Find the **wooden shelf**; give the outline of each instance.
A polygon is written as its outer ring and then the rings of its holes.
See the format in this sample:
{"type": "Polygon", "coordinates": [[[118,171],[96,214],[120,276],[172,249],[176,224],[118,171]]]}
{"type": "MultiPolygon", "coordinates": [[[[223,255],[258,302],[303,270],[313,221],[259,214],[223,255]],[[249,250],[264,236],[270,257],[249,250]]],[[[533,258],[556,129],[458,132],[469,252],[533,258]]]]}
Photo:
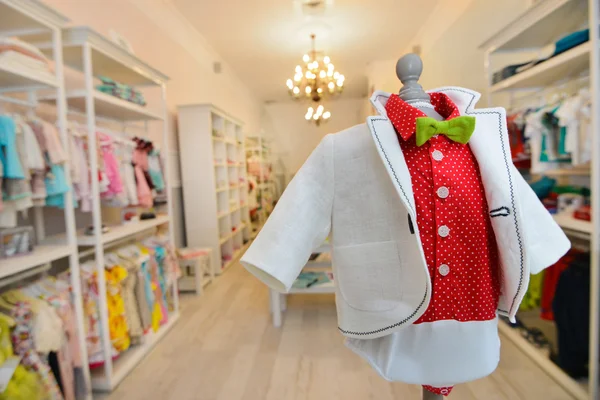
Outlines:
{"type": "Polygon", "coordinates": [[[120,354],[118,358],[113,361],[113,368],[112,375],[107,379],[104,368],[103,367],[92,370],[91,375],[92,389],[102,391],[112,391],[133,369],[138,364],[145,358],[161,339],[166,335],[179,319],[179,313],[174,313],[169,315],[168,322],[156,332],[150,332],[144,336],[144,344],[132,346],[127,350],[120,354]]]}
{"type": "MultiPolygon", "coordinates": [[[[149,110],[145,107],[136,104],[95,90],[93,93],[94,101],[94,108],[96,116],[102,117],[118,121],[138,121],[163,120],[162,116],[149,110]]],[[[66,98],[69,109],[86,112],[86,103],[85,90],[75,90],[67,93],[66,98]]],[[[56,97],[54,95],[40,98],[40,101],[51,102],[55,102],[56,97]]]]}
{"type": "Polygon", "coordinates": [[[68,23],[68,19],[51,8],[38,1],[10,0],[0,0],[0,36],[5,36],[1,33],[10,31],[45,30],[50,26],[63,27],[68,23]]]}
{"type": "Polygon", "coordinates": [[[4,65],[0,58],[0,87],[3,92],[18,91],[23,91],[29,89],[35,89],[54,88],[58,87],[58,83],[55,77],[49,72],[46,74],[37,73],[39,74],[32,73],[22,68],[4,63],[4,65]]]}
{"type": "Polygon", "coordinates": [[[232,259],[222,266],[222,268],[219,274],[223,272],[232,266],[243,254],[252,242],[250,241],[244,245],[238,250],[233,253],[232,259]]]}
{"type": "Polygon", "coordinates": [[[333,280],[329,282],[312,286],[308,288],[294,288],[292,287],[288,293],[295,294],[305,294],[328,293],[335,293],[335,284],[333,280]]]}
{"type": "Polygon", "coordinates": [[[560,169],[545,171],[540,175],[555,176],[591,176],[591,171],[589,167],[585,168],[578,168],[564,169],[560,169]]]}
{"type": "Polygon", "coordinates": [[[589,221],[580,220],[575,218],[572,215],[565,213],[561,214],[557,214],[553,215],[554,220],[556,221],[558,225],[565,229],[576,231],[582,233],[591,234],[593,229],[593,224],[589,221]]]}
{"type": "Polygon", "coordinates": [[[233,232],[229,234],[228,234],[223,237],[221,237],[219,242],[221,246],[222,245],[225,244],[225,243],[231,239],[232,239],[234,233],[233,232]]]}
{"type": "Polygon", "coordinates": [[[532,345],[519,333],[517,329],[510,327],[505,321],[499,320],[498,327],[501,335],[510,340],[536,363],[545,372],[556,381],[572,395],[578,400],[588,400],[587,388],[581,385],[576,381],[567,375],[566,373],[550,360],[546,353],[532,345]]]}
{"type": "Polygon", "coordinates": [[[93,72],[95,76],[107,76],[120,83],[136,86],[160,85],[165,83],[169,78],[164,74],[149,65],[108,38],[87,27],[80,26],[63,29],[63,55],[64,63],[73,68],[83,71],[83,54],[82,49],[85,44],[89,44],[91,48],[93,72]]]}
{"type": "Polygon", "coordinates": [[[587,42],[565,52],[531,68],[495,84],[491,88],[491,92],[500,92],[505,90],[514,89],[534,88],[548,86],[558,81],[571,77],[575,77],[589,69],[589,55],[591,47],[591,43],[587,42]]]}
{"type": "MultiPolygon", "coordinates": [[[[169,222],[169,217],[165,215],[158,215],[155,219],[127,222],[122,225],[109,227],[110,228],[109,232],[102,235],[102,244],[107,244],[135,234],[143,232],[169,222]]],[[[79,246],[95,246],[95,237],[92,235],[85,235],[82,231],[78,232],[77,241],[79,246]]]]}
{"type": "Polygon", "coordinates": [[[563,35],[580,29],[587,21],[588,0],[544,0],[536,3],[513,21],[480,45],[480,49],[496,51],[515,51],[521,49],[538,49],[555,41],[563,35]]]}
{"type": "Polygon", "coordinates": [[[71,247],[64,244],[42,244],[35,247],[33,252],[27,255],[17,256],[5,259],[0,259],[0,279],[13,275],[21,273],[41,265],[52,262],[59,259],[67,257],[71,254],[71,247]]]}

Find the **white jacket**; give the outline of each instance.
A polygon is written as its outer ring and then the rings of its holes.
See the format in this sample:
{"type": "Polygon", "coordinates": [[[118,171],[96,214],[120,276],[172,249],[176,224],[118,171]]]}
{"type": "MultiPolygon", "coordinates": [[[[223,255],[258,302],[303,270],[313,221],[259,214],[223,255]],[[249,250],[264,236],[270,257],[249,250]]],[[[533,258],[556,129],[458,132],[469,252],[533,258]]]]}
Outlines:
{"type": "MultiPolygon", "coordinates": [[[[329,236],[332,247],[339,331],[349,338],[377,338],[399,331],[419,318],[427,309],[431,294],[431,284],[419,235],[410,175],[393,126],[386,116],[385,105],[390,94],[376,91],[370,100],[381,116],[369,117],[366,124],[358,125],[336,134],[327,135],[313,152],[291,182],[268,221],[241,260],[245,267],[270,287],[280,291],[288,291],[313,251],[329,236]]],[[[478,162],[498,246],[502,269],[502,286],[498,312],[513,319],[528,286],[530,273],[536,273],[557,261],[570,247],[569,241],[512,163],[507,131],[505,110],[501,108],[474,109],[481,94],[455,86],[434,90],[447,94],[458,107],[462,115],[476,116],[476,129],[468,143],[478,162]]]]}

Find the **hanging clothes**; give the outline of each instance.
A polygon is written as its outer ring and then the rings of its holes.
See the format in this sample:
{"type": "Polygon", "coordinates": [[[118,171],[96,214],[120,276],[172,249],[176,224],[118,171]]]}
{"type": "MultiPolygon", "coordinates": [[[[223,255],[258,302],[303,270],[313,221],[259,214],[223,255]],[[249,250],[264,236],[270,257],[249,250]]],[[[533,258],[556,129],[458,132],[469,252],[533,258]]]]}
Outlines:
{"type": "Polygon", "coordinates": [[[15,353],[21,357],[21,363],[27,367],[32,369],[38,373],[48,398],[52,400],[62,400],[64,399],[53,374],[49,366],[40,356],[36,350],[33,338],[34,325],[34,315],[29,304],[24,302],[20,302],[15,305],[12,315],[17,324],[13,330],[11,337],[15,353]]]}

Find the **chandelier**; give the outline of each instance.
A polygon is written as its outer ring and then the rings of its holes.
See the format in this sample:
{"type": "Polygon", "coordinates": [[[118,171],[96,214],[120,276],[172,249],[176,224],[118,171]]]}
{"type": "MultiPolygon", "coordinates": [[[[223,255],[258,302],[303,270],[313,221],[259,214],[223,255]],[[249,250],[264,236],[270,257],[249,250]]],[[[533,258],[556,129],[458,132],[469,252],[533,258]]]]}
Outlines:
{"type": "MultiPolygon", "coordinates": [[[[303,65],[297,65],[293,79],[288,79],[286,83],[290,95],[295,99],[306,98],[318,104],[325,96],[332,96],[341,93],[344,85],[345,77],[336,70],[329,57],[322,52],[315,49],[315,35],[311,34],[312,50],[303,56],[303,65]]],[[[316,110],[310,107],[305,116],[306,120],[315,121],[318,125],[321,120],[327,120],[331,116],[331,112],[326,112],[322,106],[318,106],[316,110]]]]}
{"type": "Polygon", "coordinates": [[[305,116],[306,121],[314,121],[318,127],[322,122],[326,122],[331,116],[331,111],[326,111],[323,105],[319,105],[316,109],[316,111],[313,107],[309,107],[305,116]]]}

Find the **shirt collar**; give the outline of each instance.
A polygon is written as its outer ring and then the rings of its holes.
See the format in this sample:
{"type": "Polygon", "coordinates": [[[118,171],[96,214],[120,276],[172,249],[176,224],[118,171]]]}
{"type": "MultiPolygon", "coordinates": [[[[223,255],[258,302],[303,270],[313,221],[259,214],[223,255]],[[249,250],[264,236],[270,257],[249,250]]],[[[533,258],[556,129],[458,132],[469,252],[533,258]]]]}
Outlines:
{"type": "MultiPolygon", "coordinates": [[[[387,116],[402,139],[407,140],[415,133],[416,125],[416,119],[420,117],[427,117],[426,114],[417,108],[412,106],[403,100],[397,94],[392,94],[385,105],[387,116]]],[[[434,92],[430,94],[430,101],[436,112],[446,119],[444,120],[448,120],[461,116],[460,111],[456,105],[445,93],[434,92]]]]}

